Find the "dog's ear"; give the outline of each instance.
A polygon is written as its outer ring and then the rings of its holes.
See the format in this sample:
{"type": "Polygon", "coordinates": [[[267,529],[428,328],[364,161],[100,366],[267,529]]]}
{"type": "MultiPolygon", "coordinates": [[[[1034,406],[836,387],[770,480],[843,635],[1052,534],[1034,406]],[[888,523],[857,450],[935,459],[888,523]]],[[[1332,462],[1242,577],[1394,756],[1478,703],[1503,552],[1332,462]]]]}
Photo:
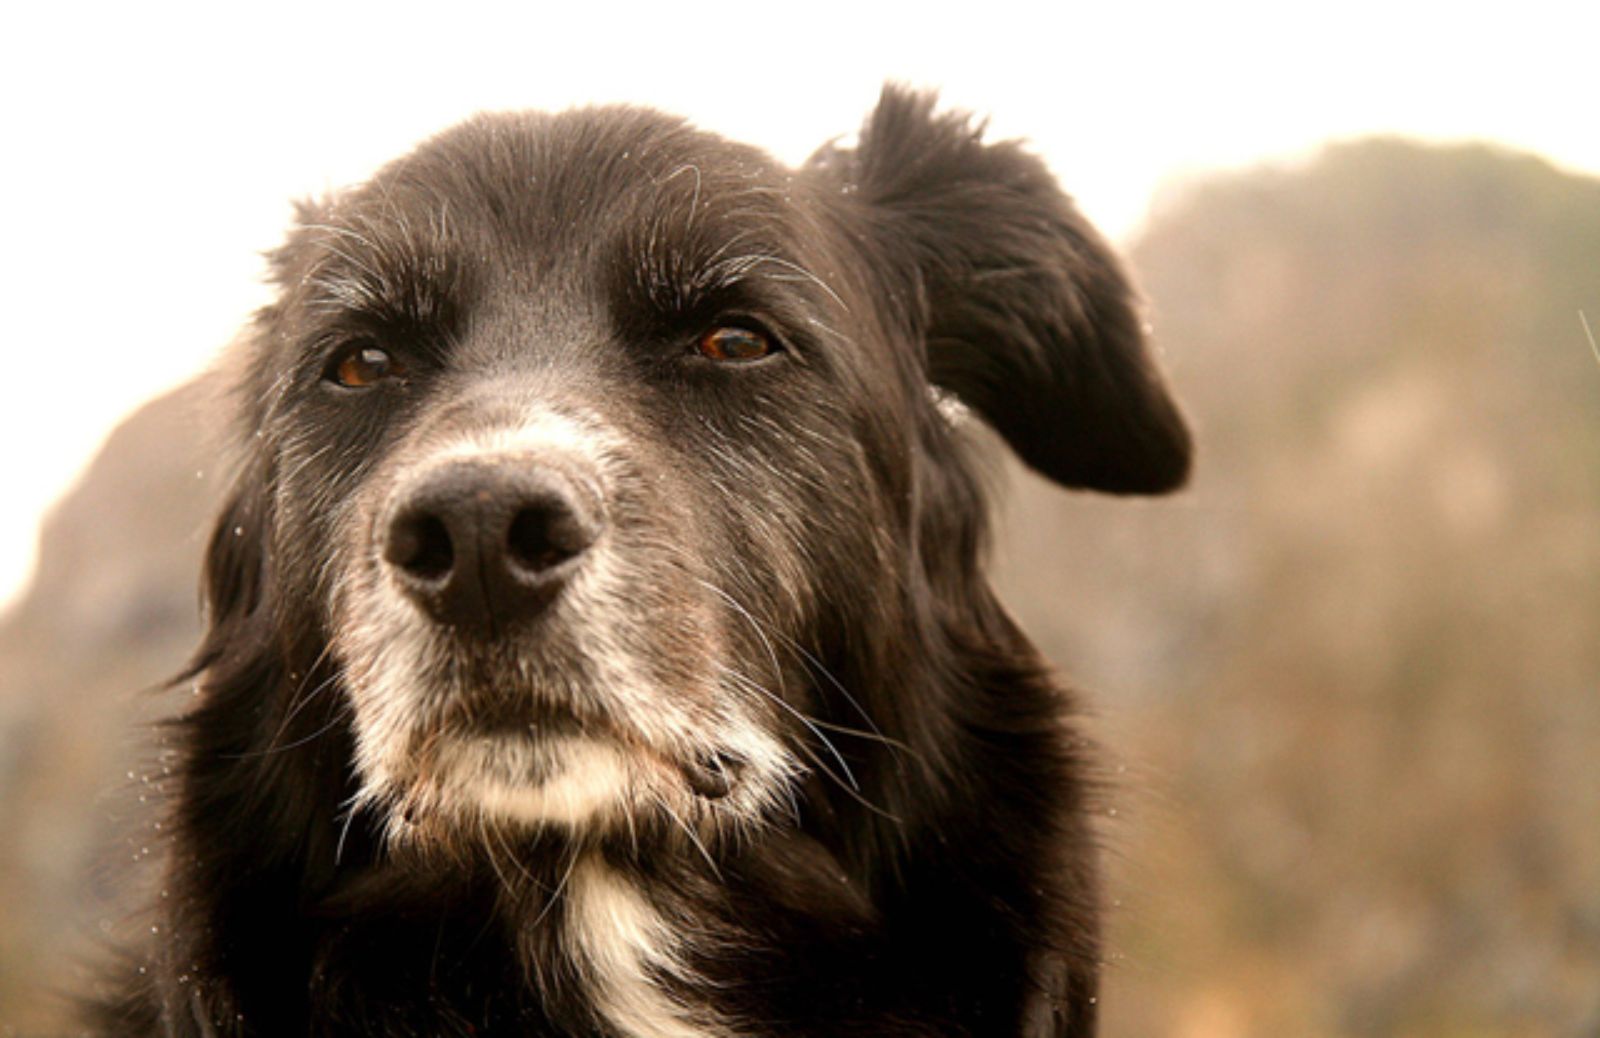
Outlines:
{"type": "MultiPolygon", "coordinates": [[[[269,469],[257,438],[271,394],[258,387],[274,385],[273,361],[260,344],[270,338],[277,307],[268,306],[225,349],[231,365],[226,376],[220,369],[208,380],[213,407],[235,414],[232,446],[214,445],[223,458],[233,454],[232,479],[213,525],[203,558],[201,588],[210,632],[203,653],[212,641],[238,637],[238,627],[259,613],[265,591],[267,551],[272,525],[269,469]]],[[[282,271],[273,272],[281,281],[282,271]]]]}
{"type": "Polygon", "coordinates": [[[266,600],[266,545],[270,537],[268,508],[259,484],[254,482],[248,468],[238,476],[214,523],[202,562],[201,591],[205,609],[205,634],[180,679],[189,679],[219,665],[229,667],[266,648],[272,624],[270,604],[266,600]]]}
{"type": "Polygon", "coordinates": [[[255,612],[259,606],[263,588],[264,544],[267,535],[264,526],[263,506],[257,493],[248,487],[246,478],[240,478],[234,492],[217,517],[204,558],[202,584],[211,624],[215,626],[233,623],[255,612]]]}
{"type": "Polygon", "coordinates": [[[1015,142],[983,144],[981,127],[963,114],[936,114],[932,95],[889,86],[852,151],[825,149],[811,163],[820,171],[841,178],[865,207],[869,238],[915,302],[909,321],[926,343],[929,378],[983,416],[1027,464],[1060,484],[1117,493],[1161,493],[1183,484],[1192,454],[1188,429],[1146,347],[1133,290],[1109,247],[1076,210],[1044,165],[1015,142]]]}

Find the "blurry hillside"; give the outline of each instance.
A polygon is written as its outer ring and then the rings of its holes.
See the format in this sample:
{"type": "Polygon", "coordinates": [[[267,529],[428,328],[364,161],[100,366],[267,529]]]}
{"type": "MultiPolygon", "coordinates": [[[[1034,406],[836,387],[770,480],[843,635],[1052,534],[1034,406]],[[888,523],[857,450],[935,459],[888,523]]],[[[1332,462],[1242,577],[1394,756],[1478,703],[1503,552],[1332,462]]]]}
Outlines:
{"type": "Polygon", "coordinates": [[[146,844],[148,819],[139,813],[140,787],[152,758],[149,720],[172,699],[148,694],[182,667],[198,636],[197,588],[199,560],[215,479],[213,452],[202,447],[200,385],[193,384],[144,407],[115,432],[78,487],[55,509],[43,531],[39,569],[26,597],[0,621],[0,834],[0,987],[0,1034],[39,1034],[60,1018],[59,992],[84,990],[71,956],[113,929],[124,916],[114,898],[123,881],[118,869],[146,844]]]}
{"type": "Polygon", "coordinates": [[[1108,1010],[1115,1035],[1600,1035],[1600,373],[1578,315],[1600,326],[1600,182],[1560,174],[1540,161],[1479,147],[1439,148],[1382,140],[1332,147],[1306,168],[1249,171],[1187,186],[1159,207],[1133,254],[1173,376],[1196,424],[1202,453],[1193,490],[1177,502],[1142,504],[1060,497],[1028,483],[1015,491],[1004,559],[1012,603],[1066,671],[1091,689],[1114,748],[1121,809],[1110,829],[1121,908],[1108,1010]]]}
{"type": "MultiPolygon", "coordinates": [[[[1117,903],[1105,1032],[1113,1036],[1600,1036],[1600,550],[1600,370],[1583,336],[1579,309],[1600,329],[1600,184],[1503,152],[1373,141],[1333,148],[1305,167],[1234,173],[1184,187],[1161,206],[1133,253],[1170,371],[1196,425],[1203,452],[1193,490],[1176,499],[1138,503],[1064,494],[1019,475],[1012,481],[997,562],[1008,600],[1066,674],[1089,691],[1115,792],[1107,832],[1117,903]]],[[[158,700],[136,695],[180,666],[196,634],[194,580],[216,465],[196,443],[193,389],[152,405],[128,423],[48,527],[37,585],[0,630],[0,1027],[43,1028],[53,1019],[40,982],[77,985],[64,951],[115,917],[114,882],[89,851],[103,845],[111,866],[141,852],[136,799],[149,750],[136,744],[135,715],[158,700]]]]}

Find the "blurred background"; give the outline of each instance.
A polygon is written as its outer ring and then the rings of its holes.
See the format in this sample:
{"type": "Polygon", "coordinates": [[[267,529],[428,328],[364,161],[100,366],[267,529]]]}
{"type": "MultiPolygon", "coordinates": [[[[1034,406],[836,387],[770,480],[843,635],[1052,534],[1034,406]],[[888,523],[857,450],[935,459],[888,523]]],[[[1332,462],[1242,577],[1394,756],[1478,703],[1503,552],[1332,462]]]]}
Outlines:
{"type": "Polygon", "coordinates": [[[991,114],[994,136],[1027,136],[1094,220],[1122,244],[1141,282],[1164,362],[1196,425],[1202,452],[1194,486],[1176,498],[1135,503],[1060,492],[1013,470],[1005,483],[995,564],[1007,601],[1092,707],[1114,792],[1104,820],[1114,903],[1104,1031],[1111,1036],[1600,1036],[1600,356],[1584,323],[1600,332],[1599,8],[1534,0],[1488,13],[1393,0],[1301,12],[1290,5],[1126,3],[1110,11],[995,2],[978,13],[823,3],[763,15],[733,4],[639,11],[502,5],[210,8],[152,5],[37,8],[0,16],[5,371],[0,406],[7,486],[0,526],[0,1035],[66,1034],[59,993],[81,988],[80,956],[117,923],[121,869],[146,855],[153,835],[140,803],[153,755],[144,725],[176,704],[154,688],[181,665],[197,636],[196,559],[223,473],[197,377],[265,295],[259,255],[282,235],[292,199],[358,180],[423,137],[476,110],[625,100],[667,108],[793,161],[859,123],[886,77],[942,88],[948,105],[991,114]]]}

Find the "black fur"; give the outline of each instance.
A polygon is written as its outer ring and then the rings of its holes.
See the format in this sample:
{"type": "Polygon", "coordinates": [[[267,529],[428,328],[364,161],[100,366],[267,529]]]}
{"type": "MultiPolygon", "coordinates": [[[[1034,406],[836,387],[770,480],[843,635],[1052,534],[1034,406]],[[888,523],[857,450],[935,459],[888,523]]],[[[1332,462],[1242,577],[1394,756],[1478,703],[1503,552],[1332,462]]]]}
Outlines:
{"type": "MultiPolygon", "coordinates": [[[[1063,484],[1115,492],[1165,492],[1185,479],[1189,437],[1144,348],[1129,286],[1113,257],[1037,160],[1013,143],[987,145],[965,117],[935,114],[931,97],[890,88],[853,147],[828,147],[798,172],[654,113],[626,108],[480,118],[435,138],[361,187],[309,207],[273,262],[280,293],[236,352],[241,471],[208,550],[209,631],[190,671],[200,698],[173,724],[180,755],[156,933],[95,1015],[104,1033],[148,1035],[631,1035],[599,1011],[561,892],[575,862],[603,862],[682,935],[685,972],[651,977],[691,1021],[747,1036],[1082,1036],[1094,1033],[1100,929],[1085,742],[1069,724],[1072,704],[993,596],[981,566],[985,517],[979,478],[931,384],[983,415],[1030,466],[1063,484]],[[335,650],[341,574],[368,563],[352,544],[364,493],[433,423],[502,421],[528,398],[614,420],[633,484],[608,503],[617,549],[648,573],[618,623],[647,618],[635,657],[657,697],[687,696],[700,651],[780,692],[787,706],[749,705],[802,765],[787,809],[688,835],[662,812],[634,811],[628,828],[509,824],[464,832],[396,800],[361,799],[348,660],[335,650]],[[350,341],[379,343],[406,361],[406,377],[359,396],[327,385],[329,352],[350,341]],[[781,353],[750,365],[709,364],[691,348],[708,326],[754,321],[782,344],[781,353]],[[723,588],[749,623],[695,586],[723,588]]],[[[507,632],[499,645],[447,653],[440,665],[509,681],[515,655],[585,691],[581,615],[542,635],[507,632]]]]}

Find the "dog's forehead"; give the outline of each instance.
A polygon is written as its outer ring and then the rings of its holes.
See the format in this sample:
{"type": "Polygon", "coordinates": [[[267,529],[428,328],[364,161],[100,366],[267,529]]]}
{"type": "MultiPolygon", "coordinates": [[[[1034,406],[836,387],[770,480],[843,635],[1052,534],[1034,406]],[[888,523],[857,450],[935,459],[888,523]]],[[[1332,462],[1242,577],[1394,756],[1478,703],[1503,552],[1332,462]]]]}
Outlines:
{"type": "Polygon", "coordinates": [[[558,114],[521,113],[480,116],[435,137],[378,172],[372,179],[304,215],[298,236],[280,258],[279,277],[286,286],[305,285],[312,310],[378,311],[425,323],[443,310],[473,309],[490,300],[546,309],[536,317],[608,306],[641,290],[650,304],[682,305],[714,285],[794,275],[821,244],[818,235],[794,232],[815,223],[804,182],[759,150],[695,130],[682,120],[639,108],[593,108],[558,114]]]}
{"type": "Polygon", "coordinates": [[[480,116],[443,133],[380,172],[359,196],[359,208],[404,212],[407,208],[446,213],[450,227],[480,243],[532,248],[549,253],[603,241],[620,228],[700,221],[711,231],[732,212],[755,219],[789,205],[788,172],[761,151],[696,130],[682,120],[645,109],[616,107],[582,109],[559,114],[521,113],[480,116]]]}

